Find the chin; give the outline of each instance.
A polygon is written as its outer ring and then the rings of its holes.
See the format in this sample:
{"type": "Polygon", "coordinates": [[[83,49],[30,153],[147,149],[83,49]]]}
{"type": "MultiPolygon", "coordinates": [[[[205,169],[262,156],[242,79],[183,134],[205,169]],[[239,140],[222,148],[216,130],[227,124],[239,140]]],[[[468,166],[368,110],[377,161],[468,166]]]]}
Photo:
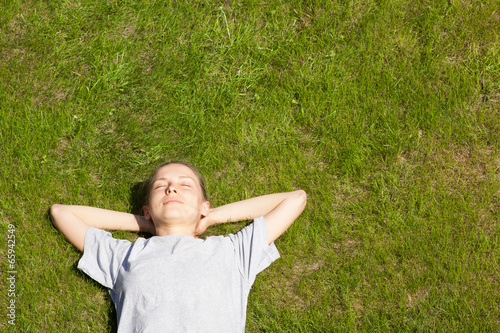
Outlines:
{"type": "Polygon", "coordinates": [[[162,222],[166,224],[176,223],[179,224],[179,223],[186,224],[196,224],[199,220],[200,219],[195,216],[186,216],[185,214],[181,214],[176,212],[170,212],[167,214],[165,214],[159,217],[158,218],[157,220],[162,222]]]}

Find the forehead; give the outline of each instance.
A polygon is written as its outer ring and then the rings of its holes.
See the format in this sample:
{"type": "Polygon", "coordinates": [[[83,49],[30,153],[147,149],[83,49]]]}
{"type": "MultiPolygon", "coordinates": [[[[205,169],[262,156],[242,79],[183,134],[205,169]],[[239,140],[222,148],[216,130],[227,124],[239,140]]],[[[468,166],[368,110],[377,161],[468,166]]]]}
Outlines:
{"type": "Polygon", "coordinates": [[[182,164],[169,164],[164,166],[158,170],[154,178],[154,181],[161,179],[176,178],[190,178],[198,182],[198,178],[195,172],[189,167],[182,164]]]}

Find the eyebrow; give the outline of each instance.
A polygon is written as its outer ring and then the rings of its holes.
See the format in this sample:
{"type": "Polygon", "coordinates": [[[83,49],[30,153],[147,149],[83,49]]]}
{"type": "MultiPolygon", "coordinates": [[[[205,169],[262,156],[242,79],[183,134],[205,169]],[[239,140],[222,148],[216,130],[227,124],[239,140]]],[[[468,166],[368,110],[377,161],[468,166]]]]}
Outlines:
{"type": "MultiPolygon", "coordinates": [[[[189,179],[193,181],[194,183],[195,181],[192,177],[188,176],[180,176],[177,178],[189,179]]],[[[161,180],[165,180],[168,178],[164,177],[161,177],[154,180],[154,182],[156,182],[161,180]]]]}

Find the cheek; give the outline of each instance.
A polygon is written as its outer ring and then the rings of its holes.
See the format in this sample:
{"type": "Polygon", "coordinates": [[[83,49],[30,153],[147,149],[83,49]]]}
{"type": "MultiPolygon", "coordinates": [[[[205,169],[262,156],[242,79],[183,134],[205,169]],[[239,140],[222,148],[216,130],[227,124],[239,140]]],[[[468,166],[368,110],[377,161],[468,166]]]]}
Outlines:
{"type": "Polygon", "coordinates": [[[163,192],[159,191],[156,191],[152,193],[150,197],[150,205],[153,206],[157,204],[162,201],[163,195],[164,197],[163,192]]]}

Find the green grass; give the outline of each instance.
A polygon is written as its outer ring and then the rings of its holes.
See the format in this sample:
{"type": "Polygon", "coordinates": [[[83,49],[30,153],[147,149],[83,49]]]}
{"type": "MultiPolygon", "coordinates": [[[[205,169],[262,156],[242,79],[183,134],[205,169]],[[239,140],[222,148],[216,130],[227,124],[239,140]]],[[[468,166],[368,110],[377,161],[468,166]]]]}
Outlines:
{"type": "MultiPolygon", "coordinates": [[[[249,299],[247,332],[341,332],[388,331],[397,332],[500,331],[499,219],[500,215],[500,17],[498,1],[251,1],[35,1],[8,0],[0,4],[0,226],[1,310],[0,328],[23,332],[109,331],[114,325],[112,305],[104,290],[75,268],[80,255],[53,227],[46,212],[53,203],[82,204],[130,212],[133,205],[133,186],[163,161],[182,159],[193,163],[205,175],[210,200],[215,206],[256,195],[302,188],[308,193],[308,206],[296,223],[276,242],[283,257],[258,276],[249,299]],[[10,327],[7,318],[7,225],[16,225],[16,326],[10,327]]],[[[242,223],[210,229],[209,234],[235,232],[242,223]]],[[[135,234],[116,233],[133,240],[135,234]]]]}

